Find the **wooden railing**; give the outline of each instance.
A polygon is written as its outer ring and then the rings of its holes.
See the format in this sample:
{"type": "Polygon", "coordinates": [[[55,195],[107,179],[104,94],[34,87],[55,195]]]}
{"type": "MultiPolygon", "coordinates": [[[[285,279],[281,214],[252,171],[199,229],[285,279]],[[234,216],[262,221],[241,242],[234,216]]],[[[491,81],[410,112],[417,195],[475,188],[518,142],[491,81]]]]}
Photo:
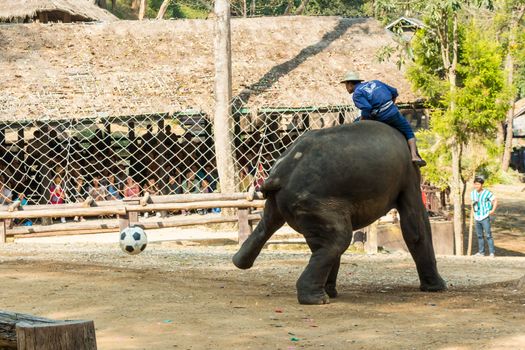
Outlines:
{"type": "Polygon", "coordinates": [[[134,224],[139,224],[138,215],[143,212],[162,212],[216,208],[227,209],[237,209],[224,212],[220,216],[212,215],[179,217],[170,219],[164,218],[156,222],[139,223],[146,228],[158,228],[233,222],[238,222],[239,230],[239,242],[243,242],[251,232],[252,222],[260,219],[259,215],[251,214],[251,210],[255,208],[263,208],[265,201],[260,193],[235,193],[229,194],[211,193],[209,194],[189,194],[162,196],[149,196],[119,200],[95,202],[91,198],[81,203],[49,205],[32,205],[20,206],[20,202],[15,202],[0,209],[0,244],[6,243],[7,237],[17,235],[36,236],[66,234],[72,234],[122,229],[134,224]],[[103,223],[99,221],[83,222],[72,222],[61,225],[20,227],[12,228],[10,224],[13,219],[36,219],[66,217],[98,217],[100,216],[115,216],[117,220],[113,224],[103,223]]]}

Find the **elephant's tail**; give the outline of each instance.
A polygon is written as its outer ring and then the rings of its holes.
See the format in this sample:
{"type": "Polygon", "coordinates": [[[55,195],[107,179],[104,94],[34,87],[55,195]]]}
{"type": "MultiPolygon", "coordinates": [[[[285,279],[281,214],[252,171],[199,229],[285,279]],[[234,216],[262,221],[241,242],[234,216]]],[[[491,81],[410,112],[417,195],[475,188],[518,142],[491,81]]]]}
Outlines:
{"type": "Polygon", "coordinates": [[[279,178],[277,177],[271,177],[270,175],[270,177],[266,179],[262,185],[261,184],[260,190],[263,194],[264,198],[268,198],[268,194],[279,191],[281,188],[281,182],[279,178]]]}

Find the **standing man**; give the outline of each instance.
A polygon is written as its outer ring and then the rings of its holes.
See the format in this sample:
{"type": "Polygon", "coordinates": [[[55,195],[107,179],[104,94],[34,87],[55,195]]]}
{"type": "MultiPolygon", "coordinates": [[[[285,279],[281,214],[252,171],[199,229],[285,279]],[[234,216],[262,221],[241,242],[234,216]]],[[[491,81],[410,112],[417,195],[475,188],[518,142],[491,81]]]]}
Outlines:
{"type": "Polygon", "coordinates": [[[474,256],[485,256],[485,246],[483,236],[483,231],[484,233],[488,244],[490,257],[495,257],[495,249],[491,231],[490,215],[494,213],[497,207],[497,200],[493,193],[488,190],[483,188],[484,180],[482,177],[476,177],[474,181],[474,189],[471,193],[472,209],[474,211],[475,227],[478,240],[478,252],[474,256]]]}
{"type": "Polygon", "coordinates": [[[404,117],[400,113],[395,103],[398,93],[396,89],[378,80],[373,80],[366,82],[361,79],[357,73],[351,71],[346,74],[341,83],[344,83],[348,93],[353,94],[353,100],[356,107],[361,110],[361,119],[366,120],[376,120],[388,124],[401,132],[406,138],[410,150],[413,163],[420,167],[425,166],[426,162],[418,155],[415,136],[410,125],[404,117]]]}

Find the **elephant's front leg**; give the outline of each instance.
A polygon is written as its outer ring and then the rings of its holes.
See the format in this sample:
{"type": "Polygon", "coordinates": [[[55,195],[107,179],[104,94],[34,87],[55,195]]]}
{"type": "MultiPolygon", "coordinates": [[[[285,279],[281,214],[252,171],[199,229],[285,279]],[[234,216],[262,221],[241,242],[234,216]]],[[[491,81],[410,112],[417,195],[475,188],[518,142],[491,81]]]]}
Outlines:
{"type": "Polygon", "coordinates": [[[409,189],[401,195],[398,201],[398,210],[400,214],[400,221],[403,237],[408,248],[415,262],[420,281],[420,289],[423,291],[439,291],[447,289],[446,283],[441,277],[438,272],[432,240],[431,229],[428,216],[421,200],[421,194],[418,187],[414,187],[409,189]]]}
{"type": "MultiPolygon", "coordinates": [[[[351,241],[352,233],[351,228],[345,228],[340,230],[331,230],[316,234],[310,234],[305,237],[308,244],[312,251],[312,255],[307,266],[296,283],[299,304],[324,304],[329,303],[329,297],[337,297],[336,282],[341,256],[348,247],[351,241]]],[[[334,225],[331,228],[340,226],[334,225]]]]}

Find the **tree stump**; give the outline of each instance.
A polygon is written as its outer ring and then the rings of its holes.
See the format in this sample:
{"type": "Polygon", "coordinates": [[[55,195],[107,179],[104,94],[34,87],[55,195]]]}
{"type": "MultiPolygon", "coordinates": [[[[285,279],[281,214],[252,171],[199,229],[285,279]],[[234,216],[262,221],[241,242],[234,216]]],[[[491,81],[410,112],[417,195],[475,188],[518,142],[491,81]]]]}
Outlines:
{"type": "Polygon", "coordinates": [[[50,350],[54,349],[73,350],[97,350],[94,322],[90,321],[77,320],[73,321],[59,321],[23,314],[0,311],[0,349],[37,350],[50,350]]]}

